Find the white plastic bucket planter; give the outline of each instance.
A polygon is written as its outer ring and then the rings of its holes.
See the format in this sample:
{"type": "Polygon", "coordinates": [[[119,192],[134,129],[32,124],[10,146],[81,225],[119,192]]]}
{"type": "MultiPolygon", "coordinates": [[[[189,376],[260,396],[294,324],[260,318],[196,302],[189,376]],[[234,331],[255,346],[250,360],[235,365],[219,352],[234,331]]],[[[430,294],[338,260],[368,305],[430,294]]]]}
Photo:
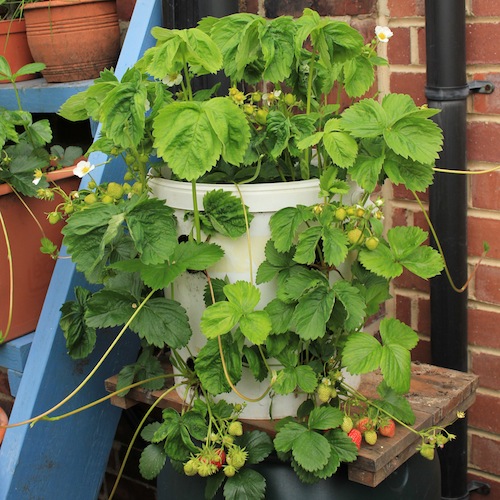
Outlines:
{"type": "MultiPolygon", "coordinates": [[[[300,205],[313,205],[321,201],[319,197],[319,181],[315,179],[303,181],[240,185],[220,184],[197,184],[197,201],[199,210],[203,210],[203,196],[210,191],[224,189],[241,198],[254,217],[250,226],[250,237],[243,236],[235,239],[218,235],[209,240],[223,248],[225,255],[216,265],[207,270],[211,278],[228,279],[230,283],[242,280],[255,282],[255,278],[258,267],[265,259],[265,246],[271,235],[269,225],[270,217],[280,209],[300,205]]],[[[185,273],[174,283],[172,296],[186,308],[193,333],[187,349],[179,350],[180,355],[187,359],[190,351],[194,357],[206,343],[206,339],[200,331],[199,324],[205,306],[203,296],[207,281],[204,273],[185,273]]],[[[192,185],[187,182],[181,182],[159,177],[152,177],[149,182],[153,195],[163,200],[176,211],[179,235],[191,233],[192,221],[184,221],[185,213],[193,210],[192,185]]],[[[295,413],[299,405],[304,401],[304,397],[292,394],[285,396],[266,397],[259,403],[251,403],[245,408],[242,418],[257,419],[269,419],[271,405],[273,418],[281,418],[295,413]]],[[[235,386],[239,392],[250,398],[255,398],[264,393],[269,384],[269,378],[259,384],[244,367],[243,379],[235,386]]],[[[274,282],[258,285],[262,296],[258,307],[262,308],[275,297],[276,287],[274,282]]],[[[350,195],[344,197],[347,204],[355,203],[360,197],[360,188],[353,190],[350,195]]],[[[225,400],[235,403],[244,402],[237,394],[222,394],[225,400]]],[[[166,294],[171,296],[171,289],[166,289],[166,294]]],[[[179,394],[184,395],[181,387],[179,394]]]]}

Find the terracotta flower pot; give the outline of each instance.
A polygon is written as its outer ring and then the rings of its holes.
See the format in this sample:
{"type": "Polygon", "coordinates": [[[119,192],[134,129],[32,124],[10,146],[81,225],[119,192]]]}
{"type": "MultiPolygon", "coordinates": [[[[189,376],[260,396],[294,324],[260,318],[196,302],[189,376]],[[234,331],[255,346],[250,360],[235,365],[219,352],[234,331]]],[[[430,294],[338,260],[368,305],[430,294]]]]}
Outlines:
{"type": "MultiPolygon", "coordinates": [[[[7,414],[4,409],[0,406],[0,426],[3,426],[8,425],[8,418],[7,414]]],[[[0,428],[0,444],[2,443],[6,430],[5,428],[1,427],[0,428]]]]}
{"type": "MultiPolygon", "coordinates": [[[[0,21],[0,54],[6,58],[13,72],[25,65],[34,61],[30,51],[27,39],[25,22],[22,18],[21,20],[8,20],[0,21]]],[[[23,75],[16,80],[21,81],[35,78],[36,75],[23,75]]],[[[6,83],[6,80],[0,80],[0,83],[6,83]]]]}
{"type": "MultiPolygon", "coordinates": [[[[18,198],[7,184],[0,184],[0,211],[4,220],[10,242],[13,268],[13,318],[7,340],[19,337],[35,330],[55,264],[51,257],[40,252],[41,232],[36,223],[18,198]]],[[[7,326],[10,298],[10,278],[6,240],[0,227],[0,330],[5,334],[7,326]]],[[[46,213],[52,211],[61,200],[47,201],[26,197],[25,202],[34,213],[42,227],[46,236],[59,247],[62,241],[61,224],[52,225],[47,221],[46,213]]],[[[48,178],[55,181],[67,192],[78,189],[80,178],[73,176],[73,166],[49,174],[48,178]]]]}
{"type": "Polygon", "coordinates": [[[97,78],[103,69],[113,67],[116,63],[120,48],[120,33],[115,0],[49,0],[27,4],[24,11],[28,41],[33,56],[36,61],[46,63],[46,68],[42,73],[48,82],[65,82],[97,78]]]}
{"type": "Polygon", "coordinates": [[[136,4],[136,0],[116,0],[118,19],[122,21],[130,21],[132,15],[136,4]]]}

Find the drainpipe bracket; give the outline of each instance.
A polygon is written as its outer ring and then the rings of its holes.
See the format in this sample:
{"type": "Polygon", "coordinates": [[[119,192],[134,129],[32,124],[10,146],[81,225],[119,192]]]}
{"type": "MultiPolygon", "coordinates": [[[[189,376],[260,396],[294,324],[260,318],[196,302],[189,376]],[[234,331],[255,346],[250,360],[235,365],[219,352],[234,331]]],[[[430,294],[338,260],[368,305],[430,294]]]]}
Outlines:
{"type": "Polygon", "coordinates": [[[469,93],[491,94],[495,89],[495,85],[490,81],[478,80],[474,80],[469,82],[468,81],[469,93]]]}
{"type": "Polygon", "coordinates": [[[489,495],[491,489],[489,484],[480,481],[474,480],[472,480],[468,485],[468,492],[471,493],[473,492],[480,495],[489,495]]]}

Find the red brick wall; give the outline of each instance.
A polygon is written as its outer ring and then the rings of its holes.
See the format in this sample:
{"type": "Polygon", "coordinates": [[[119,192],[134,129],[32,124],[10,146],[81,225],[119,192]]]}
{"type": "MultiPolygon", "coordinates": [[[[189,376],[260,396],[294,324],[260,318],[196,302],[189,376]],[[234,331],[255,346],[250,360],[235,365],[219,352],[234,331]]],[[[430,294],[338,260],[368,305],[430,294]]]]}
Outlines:
{"type": "MultiPolygon", "coordinates": [[[[487,241],[491,248],[486,258],[479,267],[469,289],[469,369],[481,378],[476,402],[469,412],[469,466],[470,478],[487,482],[492,486],[491,498],[500,498],[500,255],[500,171],[482,175],[469,176],[469,203],[468,222],[469,264],[472,271],[483,250],[483,241],[487,241]]],[[[500,37],[500,3],[496,0],[467,0],[466,40],[468,80],[491,80],[498,88],[492,95],[471,95],[468,104],[468,137],[467,144],[468,168],[474,172],[496,167],[500,162],[500,45],[491,42],[500,37]]],[[[389,44],[387,53],[391,66],[389,81],[390,91],[407,92],[418,102],[425,102],[424,90],[425,80],[425,23],[424,0],[388,0],[384,3],[384,11],[394,35],[389,44]]],[[[394,293],[393,309],[397,316],[419,332],[422,341],[416,352],[416,359],[429,360],[429,297],[427,284],[404,276],[397,281],[394,293]]],[[[403,191],[394,190],[392,218],[394,222],[420,222],[419,209],[403,191]]],[[[470,498],[481,498],[476,493],[470,498]]]]}

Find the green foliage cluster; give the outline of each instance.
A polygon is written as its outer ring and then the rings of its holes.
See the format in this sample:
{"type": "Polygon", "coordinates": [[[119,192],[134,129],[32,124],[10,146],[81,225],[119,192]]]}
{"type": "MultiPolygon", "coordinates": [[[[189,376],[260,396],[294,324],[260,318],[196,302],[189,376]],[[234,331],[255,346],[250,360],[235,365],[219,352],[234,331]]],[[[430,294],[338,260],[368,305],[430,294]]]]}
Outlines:
{"type": "Polygon", "coordinates": [[[418,227],[396,227],[383,234],[383,201],[373,194],[386,179],[415,191],[424,191],[433,181],[433,164],[442,145],[442,133],[431,118],[437,111],[416,106],[409,96],[390,94],[379,100],[369,97],[377,66],[387,63],[376,54],[376,39],[366,44],[360,33],[345,23],[321,17],[307,8],[301,17],[267,20],[253,14],[237,14],[220,19],[206,18],[195,28],[183,30],[152,29],[158,43],[119,79],[110,71],[104,71],[88,90],[72,98],[61,108],[61,116],[74,120],[91,118],[102,123],[101,135],[91,149],[124,158],[127,168],[119,196],[111,196],[110,183],[90,184],[65,214],[64,242],[77,267],[98,291],[76,289],[75,300],[63,305],[61,322],[70,354],[78,359],[90,353],[100,328],[125,327],[137,334],[145,347],[136,364],[125,367],[120,374],[120,390],[147,376],[146,388],[161,389],[163,382],[148,380],[163,372],[156,354],[168,353],[189,393],[184,411],[165,410],[162,422],[146,428],[142,436],[151,443],[144,451],[140,468],[146,477],[155,477],[168,457],[188,474],[208,477],[207,499],[223,486],[226,498],[264,498],[265,483],[257,471],[243,467],[263,460],[272,450],[291,463],[301,479],[310,483],[333,475],[341,463],[356,460],[357,448],[341,428],[347,400],[359,395],[344,382],[342,368],[356,375],[379,369],[383,376],[377,407],[410,424],[414,417],[403,396],[410,384],[410,351],[418,341],[415,331],[392,317],[381,320],[380,340],[362,331],[367,321],[389,297],[389,281],[407,271],[427,280],[443,270],[442,256],[425,244],[428,235],[418,227]],[[168,166],[174,179],[191,183],[195,193],[197,182],[288,182],[318,178],[318,202],[312,206],[295,205],[279,211],[270,219],[271,236],[255,282],[210,279],[210,269],[224,253],[209,237],[217,233],[234,238],[244,237],[249,216],[240,199],[218,189],[204,198],[204,211],[193,210],[193,229],[186,241],[178,241],[174,210],[148,193],[148,173],[168,166]],[[300,393],[306,396],[297,415],[279,423],[274,441],[260,433],[231,433],[243,408],[222,399],[241,378],[246,367],[258,382],[270,378],[270,395],[300,393]],[[186,271],[207,274],[207,306],[199,324],[207,342],[190,365],[178,353],[190,340],[191,328],[184,306],[162,292],[186,271]],[[230,81],[229,95],[218,95],[220,86],[194,91],[197,78],[222,70],[230,81]],[[276,282],[276,296],[261,309],[259,283],[276,282]],[[363,197],[356,205],[344,201],[353,183],[363,188],[363,197]],[[320,385],[330,385],[333,391],[326,401],[317,394],[320,385]],[[279,361],[280,369],[270,368],[270,357],[279,361]],[[226,463],[218,462],[223,451],[226,463]]]}
{"type": "Polygon", "coordinates": [[[17,99],[18,110],[10,110],[0,107],[0,183],[7,183],[20,194],[31,197],[37,196],[38,190],[50,186],[43,175],[52,165],[63,166],[71,166],[76,158],[82,156],[83,151],[80,147],[71,146],[65,149],[60,146],[51,145],[53,137],[50,122],[46,119],[34,120],[32,114],[22,109],[16,84],[16,79],[21,76],[40,72],[45,66],[41,63],[29,63],[13,73],[7,61],[4,56],[0,56],[0,78],[8,80],[13,84],[17,99]],[[39,181],[34,183],[37,171],[40,175],[39,181]]]}

